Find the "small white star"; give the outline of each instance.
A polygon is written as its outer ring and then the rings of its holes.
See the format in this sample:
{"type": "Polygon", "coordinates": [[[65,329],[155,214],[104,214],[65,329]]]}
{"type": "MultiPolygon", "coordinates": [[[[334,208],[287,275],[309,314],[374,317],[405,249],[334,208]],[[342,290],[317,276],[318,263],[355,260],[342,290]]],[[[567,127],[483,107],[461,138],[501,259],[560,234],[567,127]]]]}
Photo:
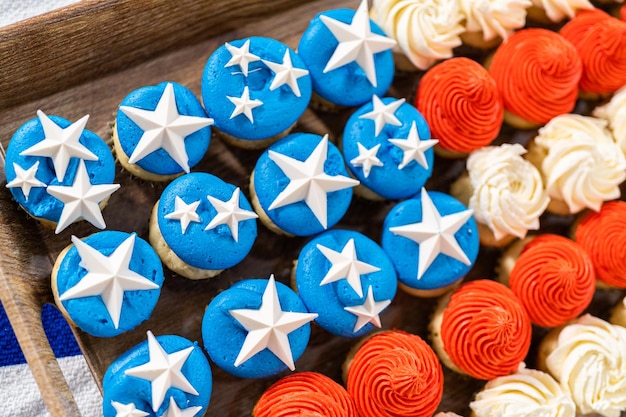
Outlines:
{"type": "Polygon", "coordinates": [[[251,123],[254,123],[254,118],[251,110],[264,104],[260,99],[250,99],[249,90],[248,86],[245,86],[241,97],[226,96],[231,102],[235,107],[230,117],[230,120],[237,116],[241,114],[245,115],[251,123]]]}
{"type": "Polygon", "coordinates": [[[271,160],[277,164],[290,181],[286,188],[275,198],[267,210],[271,210],[304,200],[306,204],[323,227],[327,228],[327,193],[340,190],[358,185],[359,181],[342,175],[330,176],[324,172],[324,164],[327,158],[328,136],[326,134],[304,162],[270,150],[268,155],[271,160]]]}
{"type": "Polygon", "coordinates": [[[262,297],[262,303],[258,310],[248,309],[230,310],[229,312],[248,332],[242,346],[233,366],[238,366],[246,361],[259,352],[267,348],[279,359],[293,371],[295,367],[288,335],[292,332],[313,320],[318,316],[318,314],[283,311],[278,297],[274,276],[271,275],[262,297]]]}
{"type": "Polygon", "coordinates": [[[350,286],[356,292],[359,297],[363,297],[363,291],[360,276],[368,273],[380,271],[380,268],[357,259],[355,244],[354,239],[350,238],[339,253],[327,247],[317,244],[316,247],[328,260],[332,265],[320,283],[320,286],[345,279],[350,286]]]}
{"type": "Polygon", "coordinates": [[[173,397],[170,397],[169,407],[163,417],[195,417],[198,412],[203,408],[199,406],[188,407],[181,410],[176,402],[173,397]]]}
{"type": "Polygon", "coordinates": [[[339,43],[325,67],[323,72],[325,73],[348,64],[352,62],[356,62],[366,74],[367,78],[374,88],[377,86],[376,71],[374,60],[374,54],[380,52],[391,49],[396,43],[394,40],[371,32],[370,22],[368,10],[367,0],[362,0],[353,17],[352,21],[349,25],[334,19],[325,15],[321,15],[320,19],[332,33],[339,43]]]}
{"type": "Polygon", "coordinates": [[[71,157],[92,161],[97,161],[98,157],[79,141],[89,117],[88,114],[76,122],[65,128],[62,128],[54,122],[42,111],[38,109],[37,114],[46,138],[20,153],[21,156],[33,156],[48,157],[52,159],[57,180],[61,182],[64,180],[71,157]]]}
{"type": "Polygon", "coordinates": [[[363,174],[365,178],[368,178],[372,167],[377,166],[384,166],[383,162],[376,156],[378,151],[380,147],[380,143],[376,145],[370,149],[364,148],[366,147],[359,142],[357,142],[358,152],[359,153],[357,157],[353,158],[350,162],[353,166],[357,167],[361,166],[363,170],[363,174]]]}
{"type": "Polygon", "coordinates": [[[454,235],[468,220],[472,215],[473,211],[469,209],[459,212],[441,216],[425,189],[423,187],[421,193],[422,215],[422,221],[388,229],[393,233],[411,239],[419,245],[419,259],[417,277],[418,281],[440,253],[460,261],[466,265],[471,265],[470,260],[460,246],[454,235]]]}
{"type": "Polygon", "coordinates": [[[193,350],[193,346],[168,354],[159,343],[151,332],[147,331],[150,362],[126,370],[125,375],[133,376],[145,380],[150,381],[151,385],[152,395],[151,405],[155,412],[159,409],[163,402],[168,389],[173,388],[179,389],[186,393],[197,395],[199,394],[183,374],[182,368],[193,350]]]}
{"type": "Polygon", "coordinates": [[[55,233],[59,233],[73,222],[82,218],[100,229],[104,229],[106,226],[99,205],[103,201],[119,188],[120,184],[102,184],[92,185],[84,161],[80,160],[72,186],[47,186],[47,192],[54,197],[64,203],[63,209],[56,228],[55,233]]]}
{"type": "Polygon", "coordinates": [[[433,139],[421,140],[415,122],[413,122],[410,129],[408,137],[405,139],[395,138],[388,141],[403,150],[403,161],[397,166],[401,170],[414,160],[420,165],[426,169],[428,169],[428,163],[425,154],[426,151],[438,143],[438,140],[433,139]]]}
{"type": "Polygon", "coordinates": [[[28,200],[31,189],[37,187],[46,187],[46,184],[36,178],[39,165],[39,161],[36,161],[31,167],[26,170],[14,162],[13,165],[16,177],[5,185],[8,188],[20,187],[26,200],[28,200]]]}
{"type": "Polygon", "coordinates": [[[248,38],[242,46],[238,48],[228,43],[225,43],[225,46],[231,55],[231,59],[225,64],[225,68],[237,65],[239,65],[244,76],[248,76],[248,65],[252,62],[258,61],[261,59],[258,56],[249,52],[250,41],[248,38]]]}
{"type": "Polygon", "coordinates": [[[261,61],[270,68],[275,74],[274,78],[270,86],[270,92],[286,84],[291,88],[295,96],[300,97],[301,95],[297,80],[309,74],[309,71],[305,69],[297,68],[293,66],[289,50],[287,49],[284,55],[282,64],[272,62],[265,60],[261,61]]]}
{"type": "Polygon", "coordinates": [[[164,216],[164,218],[168,219],[179,220],[181,227],[181,233],[184,234],[190,222],[201,222],[200,218],[196,211],[200,203],[200,200],[187,204],[178,196],[175,196],[175,207],[174,211],[164,216]]]}
{"type": "Polygon", "coordinates": [[[150,414],[138,409],[137,409],[134,403],[124,404],[115,401],[111,401],[111,405],[113,406],[116,411],[115,417],[144,417],[150,414]]]}
{"type": "Polygon", "coordinates": [[[372,96],[373,110],[358,117],[360,118],[373,120],[375,124],[375,136],[378,136],[382,131],[385,125],[388,124],[395,126],[401,126],[402,122],[395,116],[395,113],[400,106],[405,102],[405,99],[396,100],[386,105],[383,102],[377,95],[372,96]]]}
{"type": "Polygon", "coordinates": [[[391,300],[375,301],[374,299],[372,286],[369,285],[367,295],[362,305],[359,305],[344,307],[344,310],[349,312],[357,316],[357,321],[353,330],[353,332],[357,332],[362,328],[369,323],[371,323],[380,328],[381,327],[381,323],[379,315],[391,302],[391,300]]]}
{"type": "Polygon", "coordinates": [[[252,211],[242,209],[239,204],[240,196],[240,189],[238,186],[233,192],[229,200],[223,201],[209,195],[206,196],[209,201],[217,211],[216,215],[206,227],[205,230],[210,230],[222,224],[227,225],[235,242],[238,242],[238,226],[240,221],[257,218],[259,216],[252,211]]]}
{"type": "Polygon", "coordinates": [[[154,110],[146,110],[128,106],[121,106],[120,110],[144,131],[135,148],[129,158],[129,163],[133,164],[161,148],[186,172],[190,172],[187,153],[185,147],[185,138],[198,130],[213,124],[213,119],[206,117],[188,116],[182,115],[178,112],[173,84],[168,83],[165,88],[161,97],[154,110]]]}

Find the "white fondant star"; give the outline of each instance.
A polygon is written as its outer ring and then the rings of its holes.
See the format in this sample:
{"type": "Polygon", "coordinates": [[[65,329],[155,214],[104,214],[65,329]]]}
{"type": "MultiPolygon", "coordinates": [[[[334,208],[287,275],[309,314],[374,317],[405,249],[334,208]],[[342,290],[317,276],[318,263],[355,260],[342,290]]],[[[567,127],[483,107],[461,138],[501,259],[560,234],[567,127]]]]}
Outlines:
{"type": "Polygon", "coordinates": [[[20,187],[26,200],[28,200],[31,189],[37,187],[46,187],[46,184],[36,178],[39,165],[39,161],[36,161],[31,167],[26,170],[16,163],[14,161],[13,166],[16,177],[5,185],[8,188],[20,187]]]}
{"type": "Polygon", "coordinates": [[[248,86],[245,86],[241,97],[226,96],[235,106],[230,118],[231,119],[241,114],[245,115],[251,123],[254,123],[254,118],[251,110],[264,104],[260,99],[250,99],[248,86]]]}
{"type": "Polygon", "coordinates": [[[237,65],[239,65],[244,76],[248,76],[248,67],[249,63],[261,60],[258,56],[249,52],[250,41],[248,38],[240,48],[236,47],[228,43],[225,43],[225,46],[231,55],[231,59],[225,64],[225,68],[237,65]]]}
{"type": "Polygon", "coordinates": [[[375,87],[377,86],[376,71],[374,60],[374,54],[380,52],[391,49],[396,43],[394,40],[371,32],[370,22],[368,10],[367,0],[362,0],[349,25],[322,14],[320,18],[326,27],[328,28],[339,43],[325,67],[323,72],[325,73],[353,62],[357,63],[365,73],[370,83],[375,87]]]}
{"type": "Polygon", "coordinates": [[[304,201],[325,230],[327,226],[327,193],[340,190],[358,185],[359,181],[342,175],[330,176],[324,172],[324,164],[327,158],[328,136],[326,134],[305,161],[300,161],[280,153],[270,150],[268,155],[271,160],[277,164],[290,181],[286,188],[279,194],[269,206],[269,210],[279,208],[300,201],[304,201]]]}
{"type": "Polygon", "coordinates": [[[193,346],[168,354],[159,343],[154,336],[149,330],[147,333],[148,338],[149,362],[126,370],[125,375],[133,376],[151,382],[152,398],[151,403],[152,407],[155,412],[159,409],[162,404],[168,389],[175,388],[182,390],[183,392],[195,395],[199,395],[195,388],[194,388],[182,372],[182,368],[193,350],[193,346]]]}
{"type": "Polygon", "coordinates": [[[270,86],[270,92],[286,84],[291,88],[295,96],[300,97],[301,93],[298,84],[298,79],[309,74],[309,71],[305,69],[297,68],[293,66],[289,50],[287,49],[284,55],[282,64],[272,62],[265,60],[261,61],[270,68],[275,74],[274,78],[270,86]]]}
{"type": "Polygon", "coordinates": [[[473,211],[469,209],[459,212],[441,216],[425,189],[422,188],[421,194],[422,214],[422,221],[388,229],[393,233],[411,239],[419,245],[419,259],[417,277],[418,281],[440,253],[458,260],[467,265],[472,264],[459,244],[454,235],[467,221],[472,215],[473,211]]]}
{"type": "Polygon", "coordinates": [[[401,126],[402,122],[395,116],[395,113],[400,106],[405,102],[405,99],[399,99],[385,105],[382,100],[376,95],[372,96],[373,110],[358,117],[360,118],[373,120],[375,124],[375,136],[378,136],[382,131],[386,124],[390,124],[394,126],[401,126]]]}
{"type": "Polygon", "coordinates": [[[201,222],[200,218],[196,211],[200,203],[200,200],[187,204],[177,195],[175,198],[175,207],[174,211],[164,216],[164,218],[168,219],[179,220],[181,227],[181,233],[184,234],[190,222],[201,222]]]}
{"type": "Polygon", "coordinates": [[[173,397],[170,397],[169,407],[163,417],[195,417],[196,415],[203,408],[200,406],[194,406],[185,408],[181,410],[176,402],[173,397]]]}
{"type": "Polygon", "coordinates": [[[415,122],[413,122],[410,129],[408,137],[405,139],[395,138],[388,141],[403,150],[403,161],[398,165],[398,169],[402,169],[407,166],[410,162],[415,161],[427,170],[428,168],[428,163],[425,154],[426,151],[439,142],[435,139],[421,140],[415,122]]]}
{"type": "Polygon", "coordinates": [[[119,188],[120,184],[100,184],[92,185],[84,161],[80,160],[72,186],[48,186],[46,190],[48,193],[64,203],[63,209],[56,228],[55,233],[59,233],[73,222],[82,218],[102,230],[106,227],[99,204],[119,188]]]}
{"type": "Polygon", "coordinates": [[[159,289],[159,285],[129,268],[135,241],[135,236],[134,232],[118,246],[111,255],[106,256],[75,236],[71,238],[77,250],[81,260],[79,265],[87,271],[86,275],[74,286],[66,291],[58,298],[62,301],[93,296],[100,296],[116,329],[118,330],[125,291],[133,291],[159,289]]]}
{"type": "Polygon", "coordinates": [[[92,161],[97,161],[98,157],[79,141],[89,117],[88,114],[66,128],[62,128],[53,121],[42,111],[38,110],[37,115],[44,131],[44,140],[40,141],[24,151],[20,152],[20,156],[33,156],[48,157],[52,159],[53,164],[57,180],[60,182],[64,180],[71,157],[92,161]]]}
{"type": "Polygon", "coordinates": [[[367,295],[362,305],[359,305],[344,307],[344,310],[349,312],[357,316],[357,321],[353,330],[353,332],[357,332],[367,324],[371,323],[380,328],[381,327],[381,323],[379,315],[391,302],[391,300],[375,301],[374,299],[372,286],[369,285],[367,295]]]}
{"type": "Polygon", "coordinates": [[[233,366],[238,366],[246,361],[259,352],[267,348],[279,359],[293,371],[295,367],[291,348],[288,337],[290,333],[316,318],[318,314],[283,311],[278,297],[276,285],[273,274],[271,275],[262,297],[262,302],[259,310],[249,309],[230,310],[229,312],[248,332],[233,366]]]}
{"type": "Polygon", "coordinates": [[[182,115],[178,112],[173,84],[168,83],[154,110],[146,110],[128,106],[121,106],[120,110],[144,131],[135,148],[129,158],[129,162],[133,164],[161,148],[186,172],[190,171],[187,153],[185,147],[185,138],[198,130],[213,124],[213,118],[182,115]]]}
{"type": "Polygon", "coordinates": [[[364,177],[368,179],[372,167],[377,166],[384,166],[383,162],[376,156],[378,151],[380,147],[380,143],[376,145],[370,149],[364,148],[366,147],[359,142],[357,142],[358,152],[359,153],[357,157],[353,158],[350,162],[353,166],[358,167],[362,167],[364,177]]]}
{"type": "Polygon", "coordinates": [[[216,215],[205,228],[205,230],[210,230],[222,224],[227,225],[235,242],[238,242],[238,226],[240,221],[257,218],[258,216],[255,212],[248,210],[242,209],[239,204],[240,196],[240,189],[238,186],[233,192],[229,200],[223,201],[209,195],[206,196],[209,201],[217,211],[216,215]]]}
{"type": "Polygon", "coordinates": [[[115,401],[111,401],[111,405],[115,408],[116,413],[115,417],[144,417],[150,414],[138,409],[137,409],[134,403],[124,404],[115,401]]]}
{"type": "Polygon", "coordinates": [[[355,244],[354,239],[350,238],[346,243],[340,252],[331,249],[319,244],[316,245],[317,249],[332,263],[330,268],[320,283],[320,286],[345,279],[350,286],[356,292],[359,297],[363,297],[363,291],[360,276],[368,273],[380,271],[380,268],[357,259],[355,244]]]}

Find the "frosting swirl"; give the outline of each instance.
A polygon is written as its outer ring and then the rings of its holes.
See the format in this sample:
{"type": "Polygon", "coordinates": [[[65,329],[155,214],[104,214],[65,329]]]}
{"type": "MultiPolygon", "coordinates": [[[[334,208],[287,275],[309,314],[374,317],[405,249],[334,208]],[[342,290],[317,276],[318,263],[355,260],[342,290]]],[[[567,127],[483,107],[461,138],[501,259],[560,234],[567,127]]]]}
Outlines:
{"type": "Polygon", "coordinates": [[[450,151],[467,153],[487,145],[497,137],[502,123],[503,115],[503,105],[494,80],[482,66],[467,58],[460,57],[447,60],[433,67],[421,79],[416,98],[417,107],[427,120],[432,132],[432,136],[439,140],[439,146],[450,151]]]}
{"type": "Polygon", "coordinates": [[[533,5],[538,8],[544,10],[549,19],[554,22],[559,22],[566,18],[566,17],[572,19],[579,10],[590,10],[595,7],[587,0],[531,0],[533,5]]]}
{"type": "Polygon", "coordinates": [[[466,19],[465,25],[468,32],[482,32],[484,41],[487,41],[499,37],[506,40],[513,31],[524,26],[526,19],[526,9],[532,5],[531,0],[459,0],[460,7],[466,19]]]}
{"type": "Polygon", "coordinates": [[[570,112],[574,108],[578,93],[578,85],[582,72],[582,63],[577,51],[567,40],[558,34],[545,29],[531,28],[521,30],[511,35],[507,41],[499,46],[495,53],[489,70],[494,79],[502,97],[505,109],[513,114],[536,124],[544,124],[557,115],[570,112]]]}
{"type": "Polygon", "coordinates": [[[531,342],[531,325],[529,317],[511,290],[499,283],[488,280],[476,280],[464,284],[451,295],[448,306],[443,310],[443,319],[441,325],[441,336],[444,349],[454,364],[464,372],[477,379],[490,379],[515,372],[527,353],[531,342]]]}
{"type": "Polygon", "coordinates": [[[443,371],[436,355],[429,345],[418,336],[399,331],[389,331],[377,334],[366,340],[356,353],[348,370],[347,381],[347,391],[354,400],[360,416],[364,417],[401,416],[431,416],[437,408],[441,400],[443,392],[443,371]]]}
{"type": "Polygon", "coordinates": [[[620,9],[620,18],[622,21],[626,21],[626,4],[624,4],[620,9]]]}
{"type": "Polygon", "coordinates": [[[609,102],[602,106],[595,107],[592,116],[607,120],[609,128],[612,132],[615,141],[622,150],[622,151],[626,156],[626,85],[615,93],[609,102]]]}
{"type": "Polygon", "coordinates": [[[538,236],[528,243],[515,263],[509,278],[509,286],[525,308],[534,324],[544,327],[553,327],[564,323],[578,316],[590,303],[595,291],[595,274],[591,259],[582,247],[571,240],[561,236],[550,234],[538,236]]]}

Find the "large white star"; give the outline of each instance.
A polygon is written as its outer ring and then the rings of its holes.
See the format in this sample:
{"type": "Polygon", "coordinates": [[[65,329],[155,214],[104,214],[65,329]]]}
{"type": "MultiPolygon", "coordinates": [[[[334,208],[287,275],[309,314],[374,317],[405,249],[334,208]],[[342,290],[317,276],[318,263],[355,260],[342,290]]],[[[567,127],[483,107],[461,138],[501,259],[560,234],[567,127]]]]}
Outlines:
{"type": "Polygon", "coordinates": [[[370,21],[368,11],[367,0],[362,0],[358,8],[355,13],[350,25],[339,21],[325,15],[321,15],[320,19],[332,33],[339,43],[325,67],[323,72],[325,73],[348,64],[355,61],[365,73],[370,83],[375,87],[377,86],[376,71],[374,60],[374,54],[380,52],[391,49],[396,43],[394,40],[371,32],[370,21]]]}
{"type": "Polygon", "coordinates": [[[254,118],[251,110],[264,104],[260,99],[250,99],[249,90],[248,86],[245,86],[241,97],[226,96],[226,97],[235,107],[230,117],[232,119],[240,114],[244,114],[248,119],[252,123],[254,123],[254,118]]]}
{"type": "Polygon", "coordinates": [[[178,112],[173,84],[168,83],[154,110],[146,110],[128,106],[121,106],[120,110],[144,131],[135,148],[129,158],[129,163],[133,164],[159,149],[163,149],[187,174],[190,170],[187,153],[185,147],[185,138],[198,130],[213,124],[213,119],[206,117],[190,116],[182,115],[178,112]]]}
{"type": "Polygon", "coordinates": [[[114,401],[111,401],[111,404],[114,408],[116,412],[115,417],[144,417],[150,414],[136,408],[135,404],[131,402],[132,403],[125,404],[114,401]]]}
{"type": "Polygon", "coordinates": [[[151,332],[147,331],[150,362],[126,370],[125,375],[133,376],[151,382],[152,398],[151,403],[152,407],[155,412],[159,409],[162,404],[168,389],[175,388],[182,390],[183,392],[195,395],[199,395],[195,388],[194,388],[182,372],[182,368],[193,350],[193,346],[168,354],[159,343],[151,332]]]}
{"type": "Polygon", "coordinates": [[[369,285],[367,295],[362,305],[359,305],[344,307],[344,310],[349,312],[357,316],[357,321],[353,330],[353,332],[357,332],[362,328],[369,323],[371,323],[380,328],[381,327],[381,323],[379,315],[391,302],[391,300],[375,301],[373,295],[373,287],[369,285]]]}
{"type": "Polygon", "coordinates": [[[269,158],[277,164],[290,181],[286,188],[275,198],[268,208],[270,210],[282,207],[300,201],[304,201],[325,230],[327,226],[327,193],[340,190],[358,185],[359,181],[342,175],[330,176],[324,172],[324,164],[327,158],[328,136],[326,134],[305,161],[300,161],[280,153],[270,150],[268,154],[269,158]]]}
{"type": "Polygon", "coordinates": [[[410,162],[415,161],[427,170],[428,168],[428,163],[425,154],[426,151],[439,142],[435,139],[421,140],[415,122],[413,122],[410,129],[408,137],[405,139],[395,138],[388,141],[403,150],[403,160],[398,166],[399,170],[407,166],[410,162]]]}
{"type": "Polygon", "coordinates": [[[248,38],[240,48],[236,47],[228,43],[225,43],[225,46],[231,55],[231,59],[225,64],[225,68],[237,65],[239,65],[241,69],[244,76],[248,76],[248,65],[252,62],[258,61],[261,59],[258,56],[249,52],[250,41],[248,38]]]}
{"type": "Polygon", "coordinates": [[[380,271],[380,268],[357,259],[357,257],[354,239],[350,238],[346,243],[340,252],[331,249],[320,244],[316,245],[317,249],[332,263],[330,268],[320,283],[320,286],[341,280],[346,279],[347,283],[352,287],[359,297],[363,297],[363,291],[360,276],[368,273],[380,271]]]}
{"type": "Polygon", "coordinates": [[[209,201],[217,211],[217,213],[204,230],[210,230],[222,224],[227,225],[235,242],[238,242],[238,226],[240,221],[257,218],[258,216],[255,212],[243,209],[239,206],[240,194],[240,189],[238,186],[233,192],[229,200],[225,201],[220,200],[212,196],[208,195],[206,196],[209,201]]]}
{"type": "Polygon", "coordinates": [[[48,157],[52,159],[53,164],[57,180],[61,182],[64,180],[70,160],[73,157],[85,160],[95,161],[99,158],[79,141],[89,117],[88,114],[66,128],[62,128],[54,122],[42,111],[38,110],[37,115],[44,131],[44,140],[40,141],[24,151],[20,152],[20,156],[33,156],[48,157]]]}
{"type": "Polygon", "coordinates": [[[372,167],[377,166],[384,166],[383,162],[376,156],[378,151],[380,147],[380,143],[376,145],[370,149],[364,148],[366,147],[359,142],[357,142],[358,151],[358,155],[349,162],[354,166],[357,167],[361,166],[363,170],[363,174],[365,178],[368,178],[372,167]]]}
{"type": "Polygon", "coordinates": [[[395,116],[395,113],[400,106],[405,102],[405,99],[401,99],[393,101],[386,105],[383,102],[377,95],[372,96],[373,110],[358,117],[360,118],[373,120],[375,124],[375,136],[378,136],[382,131],[385,125],[388,124],[395,126],[401,126],[402,122],[395,116]]]}
{"type": "Polygon", "coordinates": [[[181,227],[181,233],[184,234],[190,222],[201,222],[200,218],[196,211],[200,203],[200,200],[187,204],[177,195],[175,198],[175,207],[174,211],[164,216],[167,219],[179,220],[181,227]]]}
{"type": "Polygon", "coordinates": [[[92,185],[84,161],[80,160],[72,186],[48,186],[46,190],[48,193],[64,203],[63,209],[56,228],[55,233],[59,233],[73,222],[81,218],[103,230],[106,226],[99,205],[104,200],[121,186],[118,184],[102,184],[92,185]]]}
{"type": "Polygon", "coordinates": [[[163,417],[195,417],[196,415],[203,408],[200,406],[194,406],[185,408],[181,410],[176,402],[173,397],[170,397],[169,407],[163,417]]]}
{"type": "Polygon", "coordinates": [[[274,78],[270,86],[270,92],[286,84],[291,88],[295,96],[300,97],[301,95],[297,80],[309,74],[309,71],[305,69],[297,68],[293,66],[289,50],[287,49],[284,55],[282,64],[272,62],[265,60],[261,61],[270,68],[275,74],[274,78]]]}
{"type": "Polygon", "coordinates": [[[419,245],[419,259],[417,277],[418,281],[440,253],[460,261],[466,265],[471,265],[470,260],[460,246],[454,235],[467,221],[472,215],[473,211],[469,209],[459,212],[441,216],[425,189],[421,189],[422,221],[415,223],[389,228],[392,233],[411,239],[419,245]]]}
{"type": "Polygon", "coordinates": [[[8,188],[20,187],[26,200],[28,200],[31,189],[37,187],[46,187],[46,184],[36,178],[39,165],[39,161],[36,161],[31,167],[26,170],[13,161],[13,166],[16,177],[5,185],[8,188]]]}
{"type": "Polygon", "coordinates": [[[230,310],[229,312],[248,332],[234,364],[236,367],[243,363],[259,352],[267,348],[279,359],[293,371],[295,367],[291,348],[288,337],[290,333],[316,318],[318,314],[283,311],[278,296],[274,276],[271,275],[262,297],[262,304],[258,310],[248,309],[230,310]]]}

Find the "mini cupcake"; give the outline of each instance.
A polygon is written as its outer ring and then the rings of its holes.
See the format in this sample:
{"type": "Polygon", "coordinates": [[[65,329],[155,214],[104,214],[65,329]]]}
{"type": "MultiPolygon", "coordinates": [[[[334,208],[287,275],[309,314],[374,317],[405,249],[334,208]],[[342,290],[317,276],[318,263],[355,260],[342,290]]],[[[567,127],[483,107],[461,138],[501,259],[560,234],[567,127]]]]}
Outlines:
{"type": "Polygon", "coordinates": [[[191,168],[201,160],[208,148],[211,136],[210,126],[213,122],[193,93],[182,85],[172,82],[164,82],[154,86],[146,86],[133,91],[122,100],[117,113],[112,133],[115,153],[122,167],[137,177],[150,181],[168,181],[184,173],[189,173],[191,168]]]}
{"type": "Polygon", "coordinates": [[[210,174],[197,172],[188,174],[178,178],[166,187],[154,206],[150,220],[150,242],[165,265],[173,271],[187,278],[194,279],[210,278],[217,275],[224,269],[232,267],[242,261],[251,249],[257,235],[256,220],[257,216],[239,187],[229,184],[210,174]]]}
{"type": "Polygon", "coordinates": [[[337,147],[328,141],[328,135],[321,137],[315,134],[301,133],[294,133],[271,145],[258,159],[250,179],[250,188],[252,203],[261,220],[268,228],[276,233],[292,236],[309,236],[323,231],[335,225],[347,211],[352,198],[352,188],[360,183],[349,177],[341,154],[337,147]]]}
{"type": "Polygon", "coordinates": [[[207,111],[215,120],[215,128],[219,129],[222,138],[233,145],[249,149],[263,148],[289,132],[306,109],[312,94],[309,72],[299,55],[286,45],[276,40],[262,37],[252,37],[228,42],[218,48],[208,59],[202,77],[202,98],[207,111]]]}
{"type": "Polygon", "coordinates": [[[488,380],[515,372],[526,356],[530,347],[532,328],[530,320],[522,305],[510,289],[499,283],[488,280],[469,281],[440,299],[429,327],[435,352],[446,366],[456,372],[479,379],[488,380]]]}
{"type": "Polygon", "coordinates": [[[56,259],[51,275],[51,286],[56,304],[68,321],[91,335],[102,337],[112,337],[132,329],[150,317],[159,297],[164,278],[162,266],[157,255],[148,243],[134,234],[112,231],[104,231],[89,236],[82,240],[72,235],[72,244],[65,248],[56,259]]]}
{"type": "Polygon", "coordinates": [[[609,102],[601,106],[595,108],[592,113],[593,116],[607,121],[609,130],[612,132],[613,138],[624,154],[626,155],[626,85],[615,92],[615,93],[609,102]]]}
{"type": "Polygon", "coordinates": [[[115,165],[113,157],[108,146],[97,134],[84,129],[89,116],[85,116],[76,122],[72,123],[60,117],[47,115],[39,109],[36,118],[24,123],[14,134],[9,143],[6,154],[5,167],[6,186],[19,205],[31,216],[41,222],[44,226],[54,228],[57,235],[75,221],[84,220],[101,229],[106,227],[101,211],[106,205],[111,194],[119,188],[119,184],[112,184],[115,176],[115,165]]]}
{"type": "Polygon", "coordinates": [[[612,309],[611,314],[609,321],[613,324],[621,326],[626,328],[626,296],[612,309]]]}
{"type": "Polygon", "coordinates": [[[372,102],[364,105],[351,115],[344,128],[341,147],[347,165],[352,175],[360,181],[360,185],[354,189],[356,194],[374,200],[389,199],[400,199],[410,197],[418,193],[432,173],[434,158],[432,148],[438,141],[431,139],[429,127],[424,118],[414,107],[406,103],[404,99],[380,98],[373,96],[372,102]]]}
{"type": "Polygon", "coordinates": [[[530,0],[507,0],[503,1],[495,0],[459,0],[461,11],[465,18],[465,26],[466,32],[461,34],[461,38],[465,44],[482,49],[488,49],[494,47],[503,40],[507,40],[514,30],[524,27],[526,20],[527,9],[533,4],[530,0]]]}
{"type": "Polygon", "coordinates": [[[557,23],[562,21],[565,19],[573,19],[579,11],[590,10],[594,9],[593,4],[588,0],[532,0],[532,6],[527,10],[528,14],[528,19],[544,24],[557,23]]]}
{"type": "Polygon", "coordinates": [[[382,235],[382,247],[389,256],[397,271],[400,288],[413,295],[425,297],[435,297],[444,293],[450,289],[468,273],[477,258],[479,247],[479,239],[477,225],[472,216],[472,210],[468,210],[463,204],[449,195],[438,192],[428,192],[423,188],[420,195],[399,203],[390,210],[384,221],[382,235]]]}

